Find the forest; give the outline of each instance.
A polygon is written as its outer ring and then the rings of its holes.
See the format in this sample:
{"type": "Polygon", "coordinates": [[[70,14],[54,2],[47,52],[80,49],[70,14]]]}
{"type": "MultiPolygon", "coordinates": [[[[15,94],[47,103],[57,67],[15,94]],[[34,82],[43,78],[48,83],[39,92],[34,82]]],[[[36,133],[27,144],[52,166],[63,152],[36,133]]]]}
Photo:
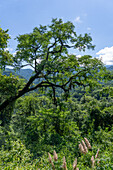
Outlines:
{"type": "Polygon", "coordinates": [[[95,46],[92,43],[92,37],[87,33],[78,35],[75,31],[75,27],[71,21],[65,22],[61,19],[52,19],[51,24],[44,26],[35,27],[31,33],[16,36],[17,46],[15,54],[11,54],[8,50],[8,44],[10,37],[7,30],[0,29],[0,169],[3,170],[58,170],[89,170],[93,169],[98,170],[113,170],[113,73],[112,66],[108,69],[100,59],[85,54],[89,50],[94,50],[95,46]],[[77,55],[77,52],[85,52],[83,56],[77,55]],[[12,69],[7,68],[11,65],[12,69]],[[27,67],[30,69],[23,69],[27,67]]]}

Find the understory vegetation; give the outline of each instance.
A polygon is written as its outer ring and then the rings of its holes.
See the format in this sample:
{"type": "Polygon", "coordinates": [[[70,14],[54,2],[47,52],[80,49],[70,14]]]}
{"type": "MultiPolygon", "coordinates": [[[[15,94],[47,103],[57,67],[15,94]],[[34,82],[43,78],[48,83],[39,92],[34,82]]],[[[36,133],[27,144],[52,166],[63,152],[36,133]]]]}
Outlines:
{"type": "Polygon", "coordinates": [[[52,167],[48,160],[48,151],[52,156],[54,149],[58,155],[58,159],[55,163],[56,169],[62,169],[63,161],[63,157],[65,156],[68,169],[73,169],[73,163],[76,157],[77,159],[77,167],[80,169],[91,169],[92,166],[91,157],[96,155],[97,150],[99,149],[99,164],[95,163],[94,168],[99,169],[113,169],[113,126],[112,128],[113,120],[113,98],[108,95],[109,94],[104,93],[100,95],[98,100],[99,89],[86,94],[84,90],[81,94],[82,89],[78,88],[75,92],[73,90],[71,97],[67,101],[63,101],[58,104],[58,106],[53,105],[53,104],[49,97],[43,95],[39,95],[35,92],[25,96],[17,100],[15,107],[14,112],[11,118],[10,123],[6,123],[6,125],[0,129],[0,145],[1,149],[0,156],[0,165],[1,169],[37,169],[35,168],[44,169],[51,169],[52,167]],[[92,147],[86,154],[80,152],[79,148],[79,144],[85,137],[88,139],[92,147]],[[78,97],[75,95],[78,94],[78,97]]]}

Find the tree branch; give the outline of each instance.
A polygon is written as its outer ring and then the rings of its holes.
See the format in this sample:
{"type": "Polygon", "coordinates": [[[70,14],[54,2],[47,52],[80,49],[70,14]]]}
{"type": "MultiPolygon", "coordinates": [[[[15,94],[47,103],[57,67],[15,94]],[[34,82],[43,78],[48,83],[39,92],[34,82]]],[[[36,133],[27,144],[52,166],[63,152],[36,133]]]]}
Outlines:
{"type": "Polygon", "coordinates": [[[55,46],[58,41],[55,39],[55,41],[52,45],[48,47],[46,59],[47,61],[48,59],[50,52],[49,50],[55,46]]]}
{"type": "Polygon", "coordinates": [[[65,86],[74,78],[78,76],[81,72],[86,71],[88,71],[88,69],[84,69],[82,70],[81,70],[77,73],[69,78],[69,80],[63,85],[65,86]]]}

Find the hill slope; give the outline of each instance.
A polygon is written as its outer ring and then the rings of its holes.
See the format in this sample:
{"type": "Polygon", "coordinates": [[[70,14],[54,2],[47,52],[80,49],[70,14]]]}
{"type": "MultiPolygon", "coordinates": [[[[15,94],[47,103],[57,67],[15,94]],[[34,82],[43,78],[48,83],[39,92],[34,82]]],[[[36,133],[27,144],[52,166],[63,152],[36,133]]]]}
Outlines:
{"type": "Polygon", "coordinates": [[[23,79],[29,80],[29,79],[32,75],[33,74],[33,70],[29,69],[22,69],[18,71],[15,72],[13,69],[6,68],[4,72],[3,70],[3,74],[7,75],[11,75],[9,74],[11,73],[16,76],[19,76],[21,78],[25,78],[23,79]]]}

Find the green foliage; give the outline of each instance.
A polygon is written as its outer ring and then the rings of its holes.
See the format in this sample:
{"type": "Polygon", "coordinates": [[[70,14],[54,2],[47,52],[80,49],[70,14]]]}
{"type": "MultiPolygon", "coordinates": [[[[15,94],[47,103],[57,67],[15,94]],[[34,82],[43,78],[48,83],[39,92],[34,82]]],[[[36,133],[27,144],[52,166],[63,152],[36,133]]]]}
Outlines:
{"type": "Polygon", "coordinates": [[[89,48],[93,48],[95,47],[91,44],[92,38],[87,34],[86,33],[83,37],[82,35],[77,36],[76,32],[74,30],[75,27],[74,26],[71,22],[68,22],[64,23],[61,19],[57,20],[58,19],[53,19],[51,25],[45,26],[40,25],[39,27],[35,27],[33,30],[33,33],[21,35],[18,36],[17,39],[19,43],[17,47],[17,54],[15,58],[15,60],[16,64],[20,64],[19,61],[25,61],[33,66],[33,61],[35,61],[36,67],[37,69],[38,67],[38,62],[34,60],[40,59],[49,61],[47,62],[54,61],[60,57],[60,59],[61,59],[65,58],[68,53],[68,51],[67,49],[72,47],[75,48],[79,48],[80,50],[84,50],[88,47],[89,48]]]}
{"type": "Polygon", "coordinates": [[[0,94],[1,98],[0,96],[1,101],[1,103],[4,99],[9,97],[13,95],[11,94],[15,94],[17,92],[17,88],[18,78],[15,78],[11,73],[10,76],[8,76],[0,74],[0,94]]]}
{"type": "MultiPolygon", "coordinates": [[[[21,86],[24,85],[24,80],[20,80],[19,78],[14,76],[15,75],[10,74],[10,76],[2,75],[0,72],[0,103],[2,103],[11,97],[15,96],[15,95],[18,91],[19,90],[23,87],[21,86]]],[[[0,112],[0,120],[3,122],[0,124],[4,125],[10,122],[11,117],[13,110],[14,106],[14,102],[13,101],[10,105],[0,112]]]]}
{"type": "Polygon", "coordinates": [[[31,159],[32,155],[30,153],[26,148],[21,142],[22,141],[16,140],[18,141],[11,141],[10,146],[11,147],[10,150],[7,150],[3,148],[2,149],[0,153],[0,168],[6,170],[21,169],[23,170],[28,169],[35,169],[37,168],[37,164],[36,161],[35,161],[31,163],[31,159]]]}
{"type": "MultiPolygon", "coordinates": [[[[71,142],[75,140],[75,135],[77,141],[80,135],[80,133],[77,127],[76,122],[72,121],[72,120],[68,111],[60,111],[60,107],[55,107],[50,101],[47,97],[38,97],[38,99],[36,94],[33,95],[35,96],[30,95],[29,97],[25,96],[22,100],[18,100],[15,115],[13,115],[13,122],[15,131],[20,130],[18,131],[21,135],[21,139],[24,139],[26,144],[29,148],[32,148],[32,152],[33,152],[38,149],[38,153],[36,153],[35,152],[35,157],[37,154],[39,155],[43,153],[43,150],[45,150],[45,146],[50,145],[55,147],[59,145],[59,148],[62,148],[62,144],[66,142],[67,144],[65,145],[70,145],[69,140],[71,142]],[[32,146],[33,144],[34,148],[32,146]]],[[[48,146],[48,150],[50,147],[48,146]]]]}
{"type": "Polygon", "coordinates": [[[7,32],[8,32],[8,30],[4,31],[1,27],[0,29],[0,68],[3,69],[4,69],[6,65],[10,65],[13,61],[12,56],[7,49],[8,45],[7,42],[8,44],[8,39],[10,39],[10,37],[7,32]]]}

